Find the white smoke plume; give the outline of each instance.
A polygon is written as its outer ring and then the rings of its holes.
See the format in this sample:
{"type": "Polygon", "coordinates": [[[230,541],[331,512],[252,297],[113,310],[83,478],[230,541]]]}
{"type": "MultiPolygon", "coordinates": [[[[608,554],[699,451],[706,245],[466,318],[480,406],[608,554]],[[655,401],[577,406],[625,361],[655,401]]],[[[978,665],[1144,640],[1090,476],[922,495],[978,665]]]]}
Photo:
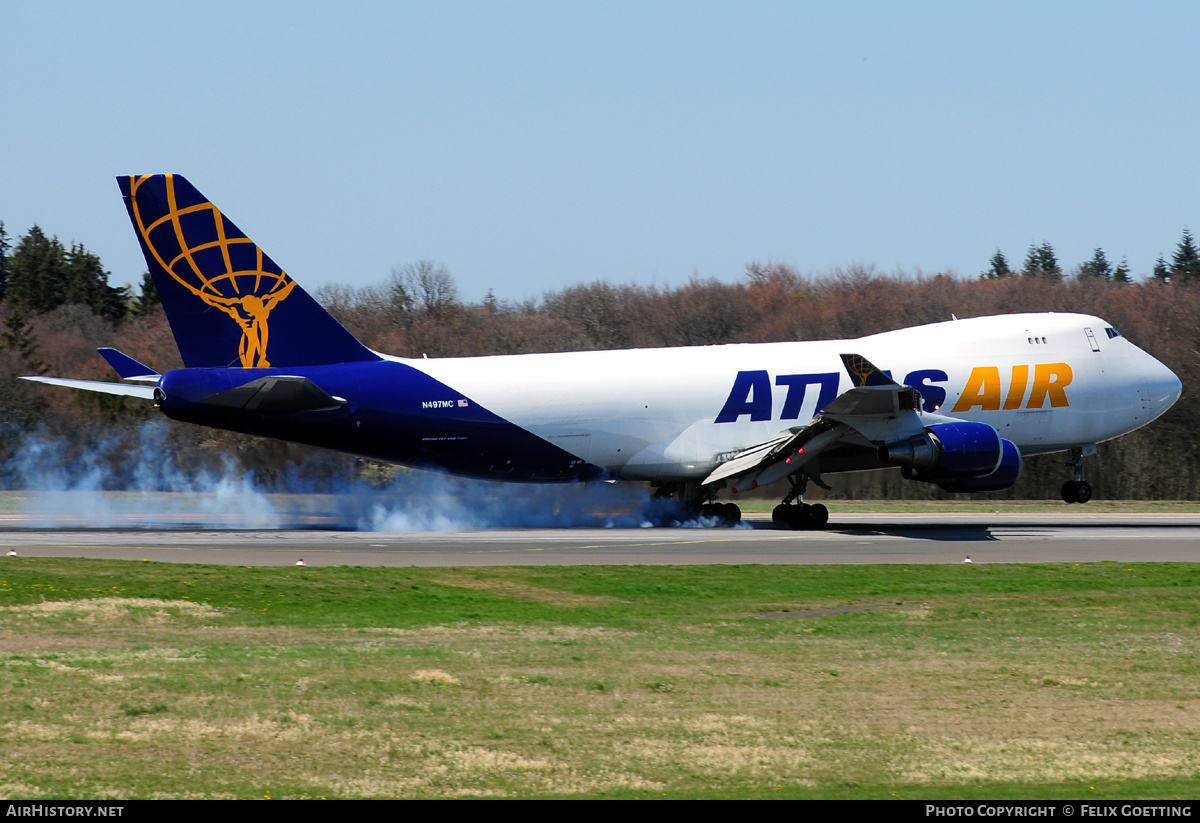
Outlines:
{"type": "Polygon", "coordinates": [[[107,438],[80,454],[72,454],[63,441],[36,435],[25,436],[4,468],[4,488],[20,491],[24,526],[70,528],[153,528],[187,526],[206,528],[278,528],[282,523],[270,498],[256,487],[253,475],[240,472],[232,458],[226,458],[219,473],[202,467],[190,472],[179,468],[166,443],[166,425],[157,422],[141,425],[134,449],[123,438],[107,438]]]}
{"type": "Polygon", "coordinates": [[[401,470],[388,483],[342,482],[331,488],[316,489],[301,471],[283,472],[283,479],[268,490],[228,456],[219,471],[179,466],[166,441],[167,423],[155,421],[141,425],[131,449],[128,438],[107,438],[81,454],[73,455],[63,442],[34,434],[25,437],[3,469],[3,487],[20,497],[24,526],[47,528],[174,528],[241,529],[316,528],[388,532],[449,532],[512,528],[645,528],[659,526],[702,528],[720,525],[716,520],[687,514],[674,502],[653,499],[643,483],[517,484],[464,479],[430,471],[401,470]]]}

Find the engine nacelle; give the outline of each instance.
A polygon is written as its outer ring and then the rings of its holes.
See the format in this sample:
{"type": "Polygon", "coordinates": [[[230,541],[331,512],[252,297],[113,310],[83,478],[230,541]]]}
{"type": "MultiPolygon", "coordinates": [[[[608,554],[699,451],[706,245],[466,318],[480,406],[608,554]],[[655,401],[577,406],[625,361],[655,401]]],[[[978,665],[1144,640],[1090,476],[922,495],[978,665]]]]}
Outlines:
{"type": "Polygon", "coordinates": [[[1019,478],[1022,469],[1023,461],[1019,450],[1013,442],[1002,438],[1003,454],[997,467],[990,474],[940,479],[936,481],[943,490],[951,492],[986,492],[1001,491],[1009,488],[1015,484],[1019,478]]]}
{"type": "Polygon", "coordinates": [[[922,434],[907,440],[881,446],[877,453],[881,462],[901,466],[905,478],[935,483],[949,491],[996,491],[1008,488],[1016,482],[1022,468],[1022,458],[1016,445],[1002,437],[988,424],[963,421],[929,426],[922,434]]]}

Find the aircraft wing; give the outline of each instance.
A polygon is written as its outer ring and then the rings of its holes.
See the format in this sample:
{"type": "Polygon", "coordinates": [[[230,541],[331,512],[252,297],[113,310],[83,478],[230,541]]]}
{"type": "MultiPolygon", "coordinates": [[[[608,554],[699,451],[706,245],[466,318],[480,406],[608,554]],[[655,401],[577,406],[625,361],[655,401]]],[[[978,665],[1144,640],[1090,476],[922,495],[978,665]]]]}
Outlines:
{"type": "Polygon", "coordinates": [[[820,478],[819,459],[821,452],[843,443],[869,446],[898,441],[921,434],[924,427],[918,411],[921,396],[914,389],[900,385],[861,356],[843,354],[842,359],[847,371],[856,385],[834,399],[806,426],[792,429],[776,438],[740,452],[721,464],[703,481],[705,485],[723,480],[731,480],[734,492],[768,484],[802,471],[820,485],[825,486],[820,478]]]}
{"type": "Polygon", "coordinates": [[[23,376],[21,379],[52,385],[62,386],[75,389],[118,395],[135,397],[148,400],[153,400],[155,387],[96,381],[55,378],[36,376],[23,376]]]}

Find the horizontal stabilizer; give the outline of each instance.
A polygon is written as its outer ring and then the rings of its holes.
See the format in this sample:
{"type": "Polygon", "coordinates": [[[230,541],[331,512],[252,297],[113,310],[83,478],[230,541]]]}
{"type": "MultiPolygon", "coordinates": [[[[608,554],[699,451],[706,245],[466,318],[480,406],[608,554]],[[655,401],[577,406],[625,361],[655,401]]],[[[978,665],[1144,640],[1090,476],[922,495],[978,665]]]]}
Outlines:
{"type": "Polygon", "coordinates": [[[141,386],[99,381],[78,380],[35,376],[25,376],[20,379],[81,390],[125,396],[130,396],[148,400],[153,400],[155,388],[151,386],[141,386]]]}
{"type": "Polygon", "coordinates": [[[161,375],[143,364],[114,348],[108,347],[101,347],[96,350],[123,379],[144,382],[157,382],[161,375]]]}
{"type": "Polygon", "coordinates": [[[296,376],[271,376],[261,378],[235,388],[209,396],[199,402],[203,404],[261,412],[280,413],[332,410],[346,406],[347,400],[329,394],[307,378],[296,376]]]}

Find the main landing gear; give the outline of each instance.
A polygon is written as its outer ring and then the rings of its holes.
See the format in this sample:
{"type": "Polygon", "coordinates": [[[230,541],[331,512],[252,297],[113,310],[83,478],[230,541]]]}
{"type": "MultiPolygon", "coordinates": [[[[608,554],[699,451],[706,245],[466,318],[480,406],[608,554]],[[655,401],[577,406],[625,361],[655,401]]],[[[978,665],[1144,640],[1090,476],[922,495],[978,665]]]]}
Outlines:
{"type": "Polygon", "coordinates": [[[699,510],[700,516],[706,518],[716,518],[727,525],[732,526],[740,522],[742,518],[740,507],[733,503],[712,502],[701,506],[699,510]]]}
{"type": "Polygon", "coordinates": [[[1083,454],[1083,448],[1072,448],[1070,452],[1071,458],[1065,465],[1073,470],[1074,479],[1064,483],[1061,489],[1062,499],[1069,504],[1077,503],[1082,504],[1089,502],[1092,498],[1093,493],[1091,485],[1085,478],[1082,458],[1083,454]]]}
{"type": "Polygon", "coordinates": [[[715,495],[713,491],[704,487],[694,481],[663,483],[657,487],[654,496],[658,500],[676,500],[688,513],[678,519],[683,520],[693,517],[718,520],[718,525],[733,526],[742,521],[742,513],[740,507],[733,503],[721,503],[712,499],[715,495]]]}
{"type": "Polygon", "coordinates": [[[778,528],[797,530],[822,529],[828,524],[829,510],[822,504],[805,504],[802,499],[809,478],[804,474],[788,476],[791,489],[780,505],[775,507],[772,513],[772,521],[778,528]]]}

